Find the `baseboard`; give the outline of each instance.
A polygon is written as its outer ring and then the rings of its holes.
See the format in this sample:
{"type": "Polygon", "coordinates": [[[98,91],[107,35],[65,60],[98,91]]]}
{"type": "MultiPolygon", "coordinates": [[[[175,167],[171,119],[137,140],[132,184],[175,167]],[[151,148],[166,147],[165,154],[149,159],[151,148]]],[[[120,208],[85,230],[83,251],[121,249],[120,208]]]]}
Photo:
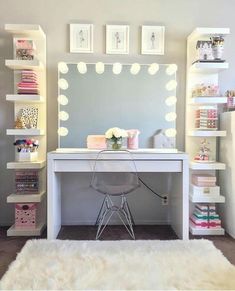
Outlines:
{"type": "MultiPolygon", "coordinates": [[[[135,220],[135,224],[138,225],[168,225],[171,223],[167,220],[135,220]]],[[[94,225],[94,219],[90,220],[62,220],[62,225],[94,225]]],[[[108,224],[113,225],[119,225],[122,223],[118,220],[116,221],[112,221],[108,224]]]]}
{"type": "MultiPolygon", "coordinates": [[[[138,225],[170,225],[170,221],[166,220],[135,220],[135,224],[138,225]]],[[[62,225],[94,225],[94,219],[90,220],[62,220],[62,225]]],[[[9,227],[14,223],[7,222],[1,222],[0,227],[9,227]]],[[[110,222],[110,225],[119,225],[121,224],[119,220],[115,221],[110,222]]]]}

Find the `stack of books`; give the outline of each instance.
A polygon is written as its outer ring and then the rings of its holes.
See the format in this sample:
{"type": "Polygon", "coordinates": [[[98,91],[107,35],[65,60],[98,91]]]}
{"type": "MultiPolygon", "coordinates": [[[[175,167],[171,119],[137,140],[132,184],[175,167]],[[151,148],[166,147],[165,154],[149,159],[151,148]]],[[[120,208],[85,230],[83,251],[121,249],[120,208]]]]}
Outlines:
{"type": "Polygon", "coordinates": [[[15,185],[16,193],[19,194],[24,194],[39,193],[39,176],[38,171],[16,171],[15,176],[15,185]]]}
{"type": "Polygon", "coordinates": [[[192,215],[191,214],[190,220],[191,224],[196,228],[201,229],[206,229],[210,228],[216,229],[221,228],[221,219],[220,221],[219,216],[216,212],[216,209],[215,204],[196,204],[195,207],[195,209],[192,215]]]}
{"type": "Polygon", "coordinates": [[[215,187],[216,185],[216,176],[211,175],[207,174],[193,174],[192,177],[192,183],[197,186],[200,187],[215,187]]]}
{"type": "Polygon", "coordinates": [[[38,81],[38,76],[36,72],[31,70],[24,70],[22,71],[21,72],[21,83],[20,81],[17,85],[18,90],[17,91],[18,94],[28,94],[39,95],[40,93],[38,81]]]}

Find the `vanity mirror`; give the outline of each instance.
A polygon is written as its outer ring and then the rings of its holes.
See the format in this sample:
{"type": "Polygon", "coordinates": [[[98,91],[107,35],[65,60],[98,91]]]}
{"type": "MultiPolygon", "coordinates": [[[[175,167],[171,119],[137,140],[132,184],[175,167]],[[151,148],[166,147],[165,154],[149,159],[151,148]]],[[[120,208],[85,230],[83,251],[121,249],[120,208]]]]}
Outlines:
{"type": "Polygon", "coordinates": [[[116,126],[127,129],[139,129],[141,133],[138,145],[142,148],[153,148],[154,135],[161,129],[167,136],[171,137],[171,147],[175,147],[176,123],[176,85],[177,87],[176,76],[177,66],[173,64],[169,65],[161,64],[162,65],[154,64],[141,65],[136,63],[132,64],[122,64],[118,63],[110,64],[105,64],[100,62],[95,64],[87,64],[83,62],[77,63],[68,63],[60,62],[58,65],[58,85],[59,89],[58,100],[58,126],[59,148],[82,148],[86,147],[86,139],[88,135],[95,135],[104,134],[108,128],[116,126]]]}

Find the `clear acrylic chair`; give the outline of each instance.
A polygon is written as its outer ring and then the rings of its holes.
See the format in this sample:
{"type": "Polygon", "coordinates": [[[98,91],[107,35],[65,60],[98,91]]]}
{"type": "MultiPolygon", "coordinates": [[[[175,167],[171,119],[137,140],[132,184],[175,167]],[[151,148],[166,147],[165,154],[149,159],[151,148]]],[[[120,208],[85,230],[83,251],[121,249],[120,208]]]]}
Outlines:
{"type": "Polygon", "coordinates": [[[96,225],[98,225],[96,239],[99,239],[114,213],[116,213],[132,238],[135,239],[133,227],[133,218],[128,203],[126,195],[132,192],[140,186],[140,184],[137,173],[136,165],[131,153],[127,150],[111,151],[113,150],[103,150],[98,153],[95,162],[91,182],[91,187],[105,196],[96,221],[96,225]],[[119,203],[115,203],[118,197],[119,203]],[[116,159],[118,154],[118,160],[116,159]]]}

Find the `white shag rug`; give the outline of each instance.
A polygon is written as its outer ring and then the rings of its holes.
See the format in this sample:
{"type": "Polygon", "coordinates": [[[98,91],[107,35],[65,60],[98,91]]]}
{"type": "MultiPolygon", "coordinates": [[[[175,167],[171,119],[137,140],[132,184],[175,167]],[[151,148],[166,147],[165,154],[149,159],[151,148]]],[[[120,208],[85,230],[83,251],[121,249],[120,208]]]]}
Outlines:
{"type": "Polygon", "coordinates": [[[46,290],[50,289],[57,290],[97,289],[102,290],[127,289],[183,290],[196,289],[203,290],[211,289],[222,290],[235,289],[235,268],[209,240],[197,240],[183,241],[179,240],[169,241],[68,241],[56,240],[52,241],[42,240],[32,240],[27,242],[15,261],[10,266],[0,283],[1,290],[8,289],[15,290],[19,289],[30,290],[46,290]]]}

